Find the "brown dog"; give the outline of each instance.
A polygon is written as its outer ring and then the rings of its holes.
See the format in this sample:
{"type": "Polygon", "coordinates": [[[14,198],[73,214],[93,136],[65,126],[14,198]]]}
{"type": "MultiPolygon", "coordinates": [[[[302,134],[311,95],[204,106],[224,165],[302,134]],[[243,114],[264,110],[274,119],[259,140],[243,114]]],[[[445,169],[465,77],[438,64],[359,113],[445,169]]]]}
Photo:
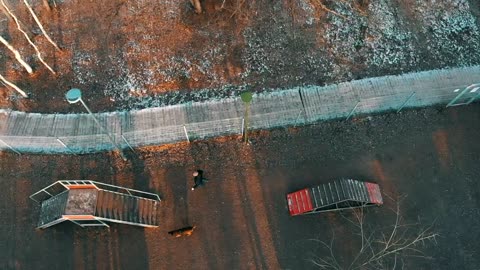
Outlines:
{"type": "Polygon", "coordinates": [[[196,227],[197,226],[189,226],[187,227],[186,227],[175,230],[168,232],[168,234],[172,235],[177,238],[179,237],[186,236],[190,236],[193,232],[196,227]]]}

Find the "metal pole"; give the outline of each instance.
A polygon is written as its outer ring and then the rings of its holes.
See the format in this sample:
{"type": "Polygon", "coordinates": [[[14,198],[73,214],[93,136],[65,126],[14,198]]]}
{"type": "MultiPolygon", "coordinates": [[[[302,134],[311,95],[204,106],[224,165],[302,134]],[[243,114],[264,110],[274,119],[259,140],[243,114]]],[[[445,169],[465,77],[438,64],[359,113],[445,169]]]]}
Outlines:
{"type": "Polygon", "coordinates": [[[121,136],[124,141],[127,145],[132,151],[133,152],[135,152],[133,148],[126,139],[122,133],[121,136]]]}
{"type": "Polygon", "coordinates": [[[472,97],[467,103],[467,105],[471,103],[480,96],[480,91],[476,96],[472,97]]]}
{"type": "Polygon", "coordinates": [[[186,137],[188,142],[190,143],[189,137],[187,131],[185,124],[184,126],[183,126],[186,137]]]}
{"type": "Polygon", "coordinates": [[[446,107],[454,106],[453,104],[462,96],[469,90],[468,87],[466,88],[459,94],[446,105],[446,107]]]}
{"type": "Polygon", "coordinates": [[[244,139],[245,143],[248,143],[248,127],[249,113],[248,115],[250,103],[246,103],[245,118],[245,122],[244,139]]]}
{"type": "Polygon", "coordinates": [[[351,111],[347,117],[346,121],[348,121],[353,114],[356,109],[360,103],[360,101],[358,101],[355,106],[351,111]]]}
{"type": "Polygon", "coordinates": [[[241,133],[242,137],[244,133],[244,128],[245,120],[243,117],[242,120],[241,133]]]}
{"type": "Polygon", "coordinates": [[[100,123],[96,118],[91,111],[84,102],[81,98],[79,100],[96,123],[102,130],[107,136],[113,145],[116,147],[120,154],[123,160],[125,161],[127,160],[122,151],[122,150],[114,140],[112,136],[109,133],[100,123]]]}
{"type": "Polygon", "coordinates": [[[73,154],[75,155],[75,153],[64,143],[61,139],[57,137],[56,140],[63,146],[67,149],[73,154]]]}
{"type": "Polygon", "coordinates": [[[18,155],[22,155],[21,154],[20,152],[16,150],[8,144],[1,139],[0,138],[0,142],[1,142],[5,145],[11,150],[18,154],[18,155]]]}
{"type": "Polygon", "coordinates": [[[294,124],[294,128],[295,128],[298,120],[301,114],[302,110],[300,109],[294,124]]]}
{"type": "Polygon", "coordinates": [[[398,114],[410,100],[416,93],[414,92],[413,91],[410,95],[400,107],[397,111],[398,114]]]}
{"type": "Polygon", "coordinates": [[[454,104],[455,102],[467,92],[470,90],[474,90],[471,88],[474,88],[480,86],[480,84],[478,83],[474,84],[472,84],[468,86],[450,102],[445,106],[447,107],[454,106],[465,105],[469,104],[477,97],[475,97],[470,101],[466,103],[454,104]]]}

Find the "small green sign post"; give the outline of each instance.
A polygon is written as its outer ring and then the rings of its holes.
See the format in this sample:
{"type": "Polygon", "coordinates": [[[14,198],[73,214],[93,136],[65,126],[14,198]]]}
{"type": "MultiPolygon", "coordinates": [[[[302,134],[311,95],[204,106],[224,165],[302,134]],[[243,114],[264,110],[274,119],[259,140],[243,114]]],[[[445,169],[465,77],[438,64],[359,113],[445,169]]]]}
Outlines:
{"type": "Polygon", "coordinates": [[[244,131],[244,139],[245,143],[248,143],[248,130],[249,114],[250,104],[253,96],[251,92],[246,91],[241,94],[241,98],[242,100],[245,104],[245,115],[244,120],[245,124],[244,131]]]}

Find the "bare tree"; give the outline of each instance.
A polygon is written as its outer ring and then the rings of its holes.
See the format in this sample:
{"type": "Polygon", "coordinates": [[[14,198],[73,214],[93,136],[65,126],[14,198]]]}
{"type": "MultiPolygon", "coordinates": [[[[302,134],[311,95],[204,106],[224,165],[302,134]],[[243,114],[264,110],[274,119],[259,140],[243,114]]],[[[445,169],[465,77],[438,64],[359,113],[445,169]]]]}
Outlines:
{"type": "Polygon", "coordinates": [[[3,0],[0,0],[1,3],[4,8],[7,12],[14,20],[17,26],[17,28],[25,37],[29,43],[35,50],[37,54],[37,56],[41,63],[54,74],[55,74],[54,70],[44,61],[38,48],[32,41],[29,37],[27,33],[21,28],[21,24],[18,19],[11,11],[8,7],[3,0]]]}
{"type": "Polygon", "coordinates": [[[342,215],[343,218],[356,229],[360,244],[358,250],[352,259],[346,262],[340,260],[339,255],[334,252],[335,237],[334,233],[328,242],[317,239],[309,239],[321,245],[322,250],[326,251],[327,255],[323,256],[315,255],[309,260],[320,269],[327,270],[335,270],[380,269],[403,269],[405,259],[409,257],[425,258],[426,259],[431,258],[422,253],[422,245],[426,242],[431,242],[436,243],[436,237],[439,235],[433,231],[433,224],[425,227],[419,223],[409,224],[404,223],[400,211],[400,202],[397,200],[396,208],[392,210],[395,215],[395,221],[393,225],[383,228],[373,228],[365,224],[365,214],[362,208],[353,210],[353,219],[342,215]]]}
{"type": "Polygon", "coordinates": [[[28,4],[27,0],[23,0],[23,1],[26,6],[37,24],[47,39],[57,50],[61,50],[58,46],[50,37],[46,32],[42,25],[40,21],[29,4],[28,4]]]}
{"type": "Polygon", "coordinates": [[[15,56],[15,57],[20,64],[27,70],[27,72],[31,74],[33,71],[31,67],[23,60],[19,52],[2,37],[0,35],[0,42],[4,44],[15,56]]]}

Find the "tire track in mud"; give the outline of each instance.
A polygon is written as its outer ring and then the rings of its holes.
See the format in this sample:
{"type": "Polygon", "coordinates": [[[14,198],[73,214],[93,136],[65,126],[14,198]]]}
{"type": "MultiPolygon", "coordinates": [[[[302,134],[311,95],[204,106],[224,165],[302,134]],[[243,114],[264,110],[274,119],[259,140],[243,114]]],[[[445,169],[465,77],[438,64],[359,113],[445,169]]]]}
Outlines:
{"type": "Polygon", "coordinates": [[[145,229],[145,239],[149,261],[149,269],[160,269],[176,265],[175,260],[177,258],[174,253],[174,248],[168,243],[167,234],[168,231],[176,226],[173,216],[176,211],[175,206],[175,197],[173,194],[171,184],[167,181],[172,175],[164,168],[158,168],[152,164],[151,160],[145,160],[148,164],[145,168],[149,177],[149,189],[161,195],[162,200],[157,211],[157,218],[159,222],[159,228],[149,228],[145,229]]]}
{"type": "Polygon", "coordinates": [[[381,190],[384,195],[387,195],[395,200],[398,196],[395,185],[392,179],[386,174],[384,168],[382,164],[378,159],[375,159],[370,162],[370,168],[373,173],[374,177],[375,175],[375,180],[378,181],[381,190]]]}
{"type": "Polygon", "coordinates": [[[210,263],[211,269],[258,269],[265,268],[261,260],[262,256],[261,251],[255,244],[255,232],[251,223],[251,207],[247,204],[244,196],[245,192],[242,182],[243,177],[238,174],[240,156],[235,142],[222,145],[222,149],[218,152],[215,145],[200,145],[192,150],[192,154],[197,164],[202,165],[209,182],[198,190],[195,197],[192,201],[192,205],[196,205],[205,212],[200,215],[194,215],[194,219],[199,221],[199,233],[208,246],[207,250],[209,258],[216,258],[216,260],[210,263]],[[206,161],[201,158],[206,156],[215,158],[206,161]]]}
{"type": "MultiPolygon", "coordinates": [[[[206,177],[210,180],[205,187],[201,187],[198,192],[204,192],[198,196],[201,200],[206,200],[208,215],[201,215],[198,217],[203,225],[202,229],[199,233],[205,234],[206,243],[210,243],[212,252],[209,256],[215,257],[219,257],[215,269],[260,269],[256,259],[258,255],[256,250],[252,248],[252,241],[250,232],[247,225],[248,224],[249,214],[245,208],[245,204],[241,194],[243,193],[239,186],[240,180],[236,174],[237,167],[234,161],[239,159],[235,149],[231,149],[230,145],[224,145],[230,149],[226,151],[234,157],[230,160],[226,161],[223,159],[216,160],[209,164],[205,171],[206,177]]],[[[201,154],[211,155],[215,153],[210,151],[201,154]]],[[[204,201],[199,203],[205,205],[204,201]]]]}
{"type": "MultiPolygon", "coordinates": [[[[132,233],[126,234],[119,234],[117,229],[124,230],[126,225],[119,225],[114,223],[110,223],[110,228],[105,228],[101,227],[95,228],[82,228],[74,224],[67,224],[72,227],[73,240],[72,261],[75,267],[79,269],[119,269],[123,265],[128,265],[127,261],[121,260],[128,260],[128,256],[121,256],[123,247],[127,247],[130,245],[120,245],[124,240],[131,237],[132,233]]],[[[94,160],[83,157],[75,157],[64,166],[60,166],[54,174],[57,180],[79,179],[90,180],[127,187],[132,187],[132,181],[130,164],[122,164],[118,163],[119,158],[112,158],[111,153],[93,155],[94,160]]],[[[139,243],[137,240],[133,243],[139,243]]]]}
{"type": "Polygon", "coordinates": [[[32,192],[31,187],[31,182],[26,179],[19,179],[14,182],[15,190],[14,196],[15,218],[15,242],[16,242],[14,254],[15,266],[16,269],[20,269],[28,266],[21,264],[28,262],[29,253],[32,251],[30,246],[26,243],[20,244],[24,241],[20,241],[27,235],[30,239],[32,238],[33,228],[30,228],[30,224],[29,220],[31,211],[30,207],[29,196],[32,192]]]}
{"type": "MultiPolygon", "coordinates": [[[[114,252],[118,250],[118,245],[112,248],[112,238],[118,235],[114,233],[112,237],[112,226],[117,226],[114,224],[109,224],[111,228],[101,227],[91,227],[83,228],[75,224],[70,223],[73,229],[73,259],[75,268],[80,269],[115,269],[114,261],[119,256],[114,256],[114,252]]],[[[111,183],[111,177],[103,170],[108,166],[111,159],[110,153],[102,155],[95,155],[93,159],[81,158],[74,163],[77,170],[73,172],[67,171],[68,177],[62,177],[62,179],[69,180],[69,179],[90,180],[107,183],[111,183]]]]}
{"type": "Polygon", "coordinates": [[[247,200],[246,204],[249,209],[248,209],[253,215],[251,219],[254,222],[249,222],[251,233],[255,235],[256,239],[252,239],[257,246],[258,253],[261,257],[256,258],[262,262],[262,269],[280,269],[280,266],[275,248],[275,244],[272,232],[272,228],[268,217],[269,213],[265,204],[266,202],[263,193],[263,189],[259,175],[255,169],[253,160],[254,160],[255,155],[252,148],[248,145],[241,145],[237,151],[241,153],[245,163],[243,164],[243,173],[240,173],[240,177],[244,177],[245,181],[238,181],[241,191],[243,191],[246,196],[247,200]]]}
{"type": "Polygon", "coordinates": [[[439,130],[433,132],[432,137],[433,142],[434,144],[438,159],[440,164],[443,169],[448,169],[448,168],[452,163],[448,139],[449,141],[448,135],[446,130],[439,129],[439,130]]]}
{"type": "Polygon", "coordinates": [[[160,269],[164,268],[175,269],[187,269],[194,265],[196,269],[214,269],[215,256],[207,256],[208,249],[205,245],[209,241],[205,241],[199,237],[198,226],[191,237],[175,238],[167,234],[168,231],[189,225],[196,225],[190,221],[193,219],[189,216],[192,203],[189,199],[189,191],[192,184],[190,178],[192,170],[189,168],[192,163],[190,156],[186,156],[184,151],[190,146],[178,145],[180,152],[175,151],[172,153],[174,160],[166,164],[154,164],[159,161],[156,156],[146,156],[144,171],[148,178],[148,186],[150,190],[161,195],[162,201],[158,210],[159,227],[155,229],[145,229],[145,235],[149,260],[149,265],[150,269],[160,269]]]}

